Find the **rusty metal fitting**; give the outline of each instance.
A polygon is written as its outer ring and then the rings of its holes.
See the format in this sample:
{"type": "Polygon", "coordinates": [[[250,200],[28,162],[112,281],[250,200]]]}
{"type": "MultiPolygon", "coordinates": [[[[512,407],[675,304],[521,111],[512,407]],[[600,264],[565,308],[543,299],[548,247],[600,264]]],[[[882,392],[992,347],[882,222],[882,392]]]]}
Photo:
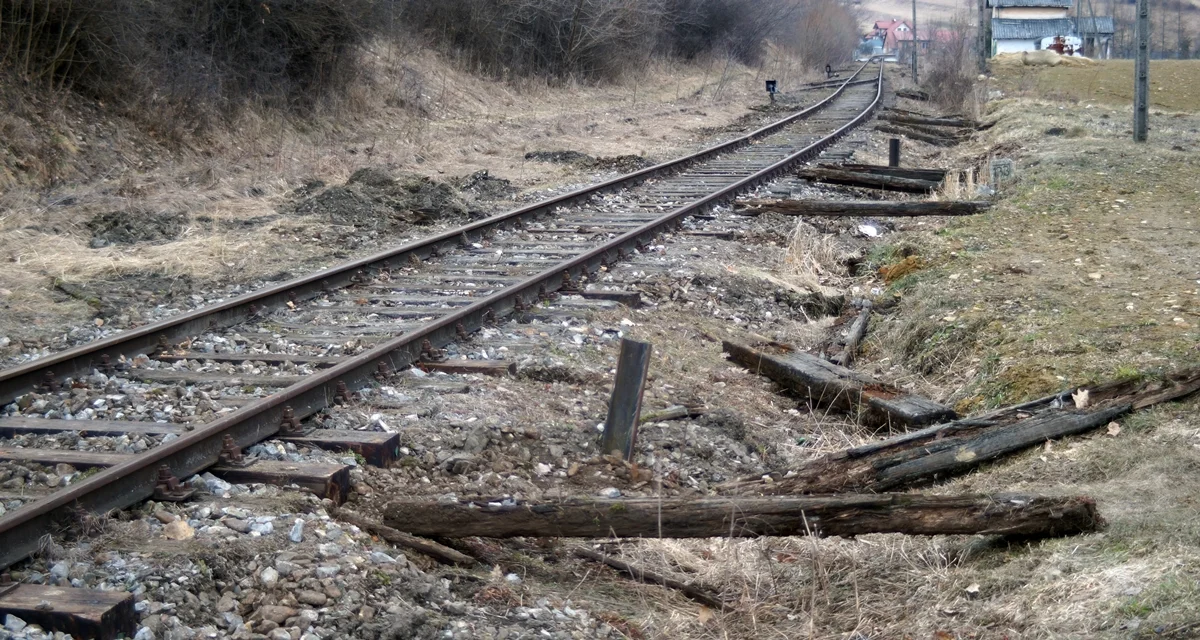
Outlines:
{"type": "Polygon", "coordinates": [[[462,322],[457,323],[455,328],[458,341],[463,342],[469,342],[472,336],[466,329],[462,322]]]}
{"type": "Polygon", "coordinates": [[[486,325],[491,325],[495,324],[496,320],[496,315],[494,309],[491,307],[487,307],[484,311],[482,315],[482,323],[486,325]]]}
{"type": "Polygon", "coordinates": [[[111,375],[116,372],[116,368],[112,361],[111,357],[107,354],[101,354],[100,358],[100,362],[96,369],[100,372],[106,375],[111,375]]]}
{"type": "Polygon", "coordinates": [[[515,311],[520,312],[527,310],[527,306],[520,295],[516,295],[515,298],[513,307],[515,311]]]}
{"type": "Polygon", "coordinates": [[[562,282],[559,290],[567,292],[575,292],[580,290],[578,282],[574,280],[570,271],[565,269],[562,275],[562,282]]]}
{"type": "Polygon", "coordinates": [[[469,237],[465,231],[460,235],[459,242],[462,248],[471,248],[472,243],[469,237]]]}
{"type": "Polygon", "coordinates": [[[336,384],[334,397],[333,400],[335,405],[348,405],[352,400],[352,395],[344,381],[338,380],[336,384]]]}
{"type": "Polygon", "coordinates": [[[157,344],[154,353],[155,356],[166,354],[171,350],[171,345],[169,340],[165,334],[159,334],[157,344]]]}
{"type": "Polygon", "coordinates": [[[248,308],[250,316],[254,317],[259,315],[261,308],[256,304],[250,304],[248,308]]]}
{"type": "Polygon", "coordinates": [[[447,354],[445,350],[441,349],[435,349],[432,345],[429,340],[423,340],[421,347],[421,352],[418,360],[425,362],[440,362],[447,359],[447,354]]]}
{"type": "Polygon", "coordinates": [[[35,391],[42,393],[56,393],[62,388],[56,377],[52,371],[46,371],[40,384],[36,387],[35,391]]]}
{"type": "Polygon", "coordinates": [[[164,464],[160,466],[157,472],[157,480],[154,492],[153,499],[161,501],[180,502],[194,496],[195,490],[184,487],[178,478],[174,475],[169,466],[164,464]]]}
{"type": "Polygon", "coordinates": [[[422,263],[421,258],[415,253],[411,253],[409,256],[409,263],[412,268],[419,268],[422,263]]]}
{"type": "Polygon", "coordinates": [[[429,257],[436,258],[440,256],[440,252],[439,245],[431,245],[429,253],[429,257]]]}
{"type": "Polygon", "coordinates": [[[294,410],[291,406],[284,406],[279,428],[279,435],[284,436],[299,434],[303,432],[300,420],[296,418],[294,410]]]}
{"type": "Polygon", "coordinates": [[[330,293],[332,291],[332,287],[329,281],[326,279],[321,281],[321,290],[326,293],[330,293]]]}
{"type": "Polygon", "coordinates": [[[380,382],[386,382],[391,377],[393,372],[389,364],[384,361],[377,362],[377,368],[374,374],[375,379],[380,382]]]}
{"type": "Polygon", "coordinates": [[[224,434],[222,442],[222,448],[219,454],[219,460],[221,464],[228,466],[234,466],[241,467],[246,466],[251,463],[243,454],[240,448],[236,444],[231,434],[224,434]]]}
{"type": "Polygon", "coordinates": [[[367,274],[362,270],[358,270],[350,277],[350,282],[353,284],[364,284],[369,281],[367,274]]]}

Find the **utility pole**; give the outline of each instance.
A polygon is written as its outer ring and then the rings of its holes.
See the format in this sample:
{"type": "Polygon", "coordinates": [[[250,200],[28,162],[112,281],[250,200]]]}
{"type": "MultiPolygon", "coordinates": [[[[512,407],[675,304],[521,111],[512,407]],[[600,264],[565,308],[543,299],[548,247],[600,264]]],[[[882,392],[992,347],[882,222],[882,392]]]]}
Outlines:
{"type": "Polygon", "coordinates": [[[1148,123],[1149,70],[1150,23],[1149,10],[1149,0],[1137,0],[1136,33],[1135,95],[1134,116],[1134,142],[1143,142],[1147,141],[1148,123]]]}
{"type": "Polygon", "coordinates": [[[917,0],[912,0],[912,32],[913,36],[912,69],[913,80],[914,84],[919,84],[918,75],[918,47],[917,24],[917,0]]]}
{"type": "Polygon", "coordinates": [[[978,17],[979,51],[980,56],[979,65],[978,64],[980,73],[986,73],[988,62],[992,54],[991,49],[991,21],[990,12],[988,8],[988,0],[978,0],[978,17]]]}

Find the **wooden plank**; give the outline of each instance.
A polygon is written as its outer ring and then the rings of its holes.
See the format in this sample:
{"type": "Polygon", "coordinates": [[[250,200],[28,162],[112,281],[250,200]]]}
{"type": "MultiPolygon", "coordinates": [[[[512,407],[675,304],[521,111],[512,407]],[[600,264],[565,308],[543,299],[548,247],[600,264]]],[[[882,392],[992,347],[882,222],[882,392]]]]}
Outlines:
{"type": "Polygon", "coordinates": [[[890,439],[861,452],[850,450],[830,454],[785,474],[769,474],[774,479],[767,483],[760,476],[739,481],[728,489],[747,493],[775,495],[872,491],[882,491],[921,484],[972,468],[990,459],[1043,443],[1048,439],[1084,431],[1102,426],[1127,409],[1126,404],[1123,408],[1106,410],[1090,414],[1067,411],[1051,411],[1010,423],[980,424],[968,419],[920,431],[916,437],[890,439]]]}
{"type": "MultiPolygon", "coordinates": [[[[396,387],[429,391],[434,393],[443,394],[465,394],[470,392],[471,386],[465,383],[448,380],[433,380],[425,378],[409,378],[396,387]]],[[[411,405],[397,405],[403,408],[411,408],[411,405]]]]}
{"type": "Polygon", "coordinates": [[[1125,413],[1160,403],[1178,400],[1200,391],[1200,368],[1176,372],[1159,379],[1113,382],[1088,388],[1089,398],[1096,408],[1090,411],[1053,408],[1053,401],[1063,399],[1061,394],[994,411],[984,415],[955,421],[824,456],[798,469],[746,478],[731,484],[729,489],[768,494],[827,493],[846,491],[882,491],[912,486],[966,471],[988,461],[1055,439],[1102,427],[1125,413]]]}
{"type": "Polygon", "coordinates": [[[265,353],[222,353],[187,352],[176,354],[167,354],[156,356],[159,361],[172,362],[184,360],[234,363],[257,362],[273,365],[281,365],[288,362],[299,365],[304,364],[315,365],[319,367],[334,366],[347,358],[339,357],[307,356],[291,354],[265,353]]]}
{"type": "Polygon", "coordinates": [[[132,369],[122,374],[128,378],[147,382],[170,383],[181,383],[187,385],[201,385],[221,383],[227,386],[246,386],[280,388],[291,386],[304,380],[305,376],[286,375],[276,376],[227,374],[215,371],[207,372],[143,369],[132,369]]]}
{"type": "Polygon", "coordinates": [[[350,490],[350,471],[352,467],[348,465],[285,462],[277,461],[259,460],[246,467],[239,467],[219,465],[210,469],[213,474],[231,483],[240,484],[259,483],[283,486],[294,484],[322,498],[328,498],[338,504],[344,502],[350,490]]]}
{"type": "Polygon", "coordinates": [[[915,494],[873,494],[812,497],[668,499],[655,498],[616,500],[582,499],[554,502],[517,504],[444,502],[409,499],[394,500],[384,508],[384,521],[389,527],[415,535],[451,538],[480,537],[681,538],[785,536],[851,536],[872,533],[902,533],[914,535],[995,534],[1047,537],[1096,531],[1101,522],[1093,500],[1083,497],[1047,497],[1025,494],[938,496],[915,494]]]}
{"type": "Polygon", "coordinates": [[[630,308],[637,308],[641,307],[642,302],[639,291],[583,291],[576,293],[572,293],[569,295],[578,295],[586,300],[595,300],[615,302],[630,308]]]}
{"type": "Polygon", "coordinates": [[[974,128],[979,123],[962,118],[925,116],[903,114],[896,112],[884,112],[879,115],[878,119],[899,124],[939,127],[966,128],[974,128]]]}
{"type": "Polygon", "coordinates": [[[351,451],[362,456],[367,464],[383,468],[390,467],[399,457],[399,434],[373,431],[358,431],[336,429],[332,430],[316,430],[302,437],[282,437],[278,439],[287,442],[334,451],[351,451]]]}
{"type": "Polygon", "coordinates": [[[62,463],[71,465],[79,469],[115,466],[128,461],[135,456],[130,454],[99,452],[89,452],[85,451],[8,447],[0,447],[0,460],[36,463],[51,466],[62,463]]]}
{"type": "Polygon", "coordinates": [[[821,168],[839,169],[848,171],[892,176],[902,178],[940,182],[945,179],[948,169],[936,169],[901,167],[893,167],[881,165],[846,163],[844,164],[825,164],[817,165],[821,168]]]}
{"type": "Polygon", "coordinates": [[[168,423],[103,420],[59,420],[18,416],[0,419],[0,438],[10,438],[22,434],[47,434],[69,432],[78,433],[82,436],[118,436],[126,434],[164,435],[172,433],[181,435],[194,429],[193,425],[168,423]]]}
{"type": "Polygon", "coordinates": [[[930,101],[929,93],[922,90],[908,89],[897,89],[893,92],[899,97],[919,101],[930,101]]]}
{"type": "Polygon", "coordinates": [[[454,359],[441,362],[420,362],[415,365],[423,370],[459,374],[473,374],[497,376],[516,375],[518,367],[514,361],[495,360],[464,360],[454,359]]]}
{"type": "Polygon", "coordinates": [[[797,172],[797,176],[814,182],[880,190],[910,193],[928,193],[937,189],[940,183],[931,181],[897,177],[874,173],[863,173],[832,169],[817,168],[815,169],[802,169],[797,172]]]}
{"type": "Polygon", "coordinates": [[[774,213],[784,215],[838,217],[897,217],[974,215],[991,207],[991,203],[983,201],[852,201],[800,200],[759,200],[744,200],[737,204],[737,213],[741,215],[759,215],[763,213],[774,213]]]}
{"type": "Polygon", "coordinates": [[[960,141],[958,138],[938,135],[933,135],[916,130],[911,127],[905,127],[886,125],[881,124],[875,127],[878,131],[895,135],[902,135],[909,138],[937,146],[944,147],[956,146],[960,141]]]}
{"type": "Polygon", "coordinates": [[[630,461],[633,457],[644,389],[652,351],[652,344],[622,338],[616,376],[600,446],[601,452],[618,454],[630,461]]]}
{"type": "Polygon", "coordinates": [[[379,306],[357,305],[343,305],[337,306],[320,307],[314,310],[323,313],[349,314],[366,316],[373,315],[383,318],[408,319],[408,320],[446,315],[455,311],[461,307],[439,306],[379,306]]]}
{"type": "Polygon", "coordinates": [[[15,589],[0,596],[0,621],[10,614],[30,624],[36,624],[46,631],[66,633],[75,638],[111,640],[121,637],[132,638],[139,628],[139,618],[134,609],[134,594],[122,591],[106,591],[26,584],[18,584],[15,589]]]}
{"type": "Polygon", "coordinates": [[[850,370],[803,352],[769,353],[724,340],[723,349],[733,360],[755,372],[770,378],[817,407],[828,407],[843,411],[858,411],[867,423],[882,426],[917,427],[953,419],[955,415],[952,410],[925,398],[909,394],[864,374],[850,370]]]}

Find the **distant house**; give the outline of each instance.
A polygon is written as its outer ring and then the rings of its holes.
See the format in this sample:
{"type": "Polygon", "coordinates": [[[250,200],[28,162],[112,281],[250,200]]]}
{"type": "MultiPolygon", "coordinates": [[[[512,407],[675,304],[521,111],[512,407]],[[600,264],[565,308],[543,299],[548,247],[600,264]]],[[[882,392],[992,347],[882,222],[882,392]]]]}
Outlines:
{"type": "Polygon", "coordinates": [[[945,29],[936,29],[930,30],[919,26],[915,33],[912,30],[897,34],[898,46],[898,55],[900,59],[911,59],[911,55],[914,45],[922,52],[929,49],[932,43],[946,44],[958,37],[953,31],[945,29]]]}
{"type": "Polygon", "coordinates": [[[1056,38],[1061,36],[1069,44],[1096,57],[1109,57],[1111,53],[1111,44],[1115,24],[1111,16],[1084,17],[1077,20],[1070,16],[1074,0],[988,0],[991,16],[991,32],[992,54],[1037,50],[1044,48],[1056,38]]]}
{"type": "Polygon", "coordinates": [[[875,51],[875,55],[896,55],[899,49],[901,35],[911,32],[911,26],[909,22],[897,19],[879,20],[875,22],[871,31],[864,35],[864,42],[871,41],[874,46],[874,41],[878,41],[879,50],[875,51]]]}

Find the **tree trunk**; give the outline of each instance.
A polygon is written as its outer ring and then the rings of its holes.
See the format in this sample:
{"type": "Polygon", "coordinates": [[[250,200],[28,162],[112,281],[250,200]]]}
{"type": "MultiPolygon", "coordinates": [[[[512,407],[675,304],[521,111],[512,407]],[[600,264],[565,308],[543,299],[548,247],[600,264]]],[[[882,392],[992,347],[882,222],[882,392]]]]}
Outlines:
{"type": "Polygon", "coordinates": [[[476,536],[497,538],[518,537],[567,537],[590,538],[623,537],[682,538],[786,536],[853,536],[871,533],[900,533],[917,535],[996,534],[1042,537],[1094,532],[1101,522],[1092,499],[1081,497],[1049,497],[1021,494],[954,496],[930,496],[915,494],[877,494],[814,497],[746,498],[591,500],[510,505],[430,502],[406,499],[392,501],[385,509],[385,519],[390,526],[416,535],[455,538],[476,536]]]}
{"type": "Polygon", "coordinates": [[[862,173],[842,170],[823,168],[802,169],[797,172],[798,177],[821,183],[834,184],[881,190],[924,194],[935,190],[939,187],[939,182],[896,177],[874,173],[862,173]]]}
{"type": "Polygon", "coordinates": [[[984,201],[921,201],[917,202],[861,201],[787,200],[748,200],[737,203],[738,213],[745,215],[758,215],[764,213],[775,213],[783,215],[841,217],[886,217],[949,216],[974,215],[990,207],[992,203],[984,201]]]}

